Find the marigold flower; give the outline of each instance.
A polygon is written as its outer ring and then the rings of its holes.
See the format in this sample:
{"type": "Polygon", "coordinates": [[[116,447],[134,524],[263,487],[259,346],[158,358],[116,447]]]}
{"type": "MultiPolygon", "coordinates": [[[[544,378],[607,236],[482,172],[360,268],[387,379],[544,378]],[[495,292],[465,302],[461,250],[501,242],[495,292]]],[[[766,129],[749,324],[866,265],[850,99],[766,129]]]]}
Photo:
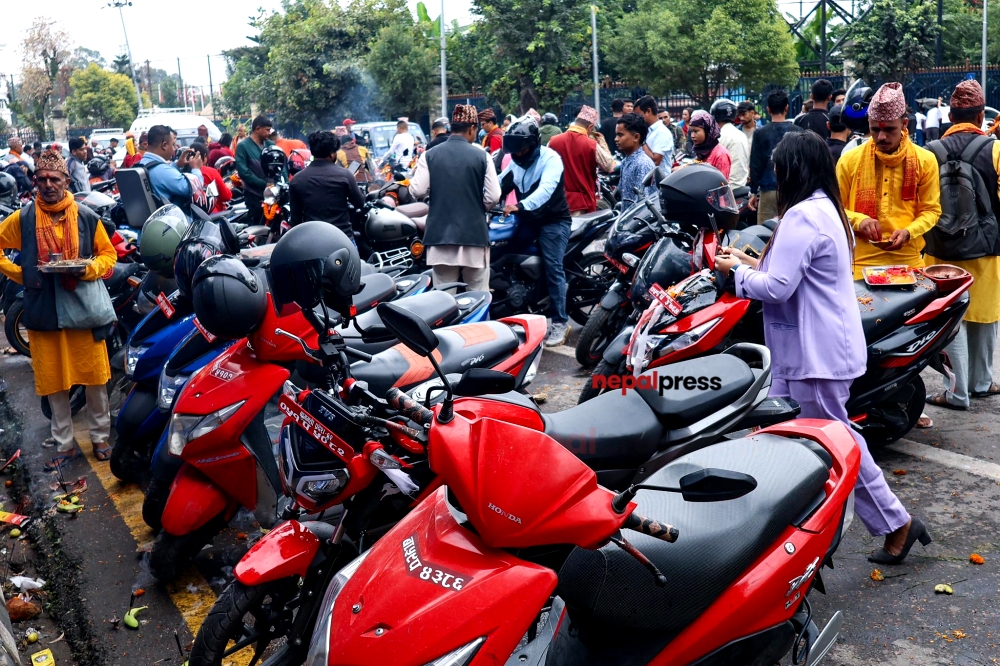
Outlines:
{"type": "Polygon", "coordinates": [[[982,565],[985,562],[984,557],[976,553],[972,553],[969,558],[971,563],[978,565],[982,565]]]}

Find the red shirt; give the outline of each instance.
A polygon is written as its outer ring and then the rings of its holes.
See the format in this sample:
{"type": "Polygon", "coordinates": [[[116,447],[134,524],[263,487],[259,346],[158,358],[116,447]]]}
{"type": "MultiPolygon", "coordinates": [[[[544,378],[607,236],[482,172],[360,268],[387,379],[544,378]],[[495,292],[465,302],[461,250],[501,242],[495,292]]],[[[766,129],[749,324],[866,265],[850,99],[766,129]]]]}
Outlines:
{"type": "Polygon", "coordinates": [[[494,152],[503,148],[503,132],[498,126],[484,138],[483,143],[488,152],[492,154],[494,152]]]}
{"type": "Polygon", "coordinates": [[[548,147],[559,154],[563,163],[563,173],[566,201],[571,212],[581,212],[588,213],[596,211],[597,166],[596,141],[582,133],[574,131],[566,131],[550,139],[548,147]]]}
{"type": "Polygon", "coordinates": [[[211,213],[221,212],[226,209],[225,204],[232,199],[232,192],[226,184],[221,176],[220,172],[214,168],[207,166],[202,166],[201,170],[206,187],[213,182],[216,183],[219,193],[214,207],[211,213]]]}
{"type": "Polygon", "coordinates": [[[127,155],[123,161],[123,168],[131,168],[139,163],[142,158],[144,154],[143,152],[136,152],[135,154],[127,155]]]}

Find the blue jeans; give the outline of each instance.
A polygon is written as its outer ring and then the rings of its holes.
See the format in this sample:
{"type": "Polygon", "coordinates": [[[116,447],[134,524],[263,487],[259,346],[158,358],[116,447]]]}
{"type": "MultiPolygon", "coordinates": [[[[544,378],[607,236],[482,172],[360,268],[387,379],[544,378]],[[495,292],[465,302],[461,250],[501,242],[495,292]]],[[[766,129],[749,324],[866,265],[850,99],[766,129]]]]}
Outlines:
{"type": "Polygon", "coordinates": [[[539,228],[538,243],[545,269],[546,282],[550,303],[550,316],[553,324],[563,324],[568,322],[568,317],[566,311],[566,282],[563,262],[571,230],[570,219],[544,224],[539,228]]]}

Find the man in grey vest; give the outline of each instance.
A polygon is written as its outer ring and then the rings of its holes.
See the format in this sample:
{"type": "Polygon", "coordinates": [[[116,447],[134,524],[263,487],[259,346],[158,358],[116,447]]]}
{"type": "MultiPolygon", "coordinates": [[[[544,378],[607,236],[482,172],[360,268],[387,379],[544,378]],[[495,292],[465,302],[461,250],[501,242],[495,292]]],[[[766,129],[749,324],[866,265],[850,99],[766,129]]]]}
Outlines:
{"type": "Polygon", "coordinates": [[[487,291],[490,277],[488,224],[485,212],[498,203],[501,190],[495,169],[486,152],[474,143],[478,129],[478,113],[474,105],[457,105],[453,111],[451,136],[446,141],[420,156],[409,186],[410,193],[419,198],[429,194],[429,211],[423,239],[428,250],[427,262],[433,269],[433,281],[435,285],[459,281],[466,283],[468,290],[487,291]]]}

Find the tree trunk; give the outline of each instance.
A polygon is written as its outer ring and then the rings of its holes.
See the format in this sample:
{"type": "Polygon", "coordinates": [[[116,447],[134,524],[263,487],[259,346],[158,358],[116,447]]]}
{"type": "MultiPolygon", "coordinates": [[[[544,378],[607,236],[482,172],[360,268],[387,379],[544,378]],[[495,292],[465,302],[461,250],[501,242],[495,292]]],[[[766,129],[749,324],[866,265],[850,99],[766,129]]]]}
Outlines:
{"type": "Polygon", "coordinates": [[[539,105],[538,97],[533,79],[527,75],[522,75],[518,77],[519,87],[519,114],[524,115],[530,108],[537,108],[539,105]]]}

